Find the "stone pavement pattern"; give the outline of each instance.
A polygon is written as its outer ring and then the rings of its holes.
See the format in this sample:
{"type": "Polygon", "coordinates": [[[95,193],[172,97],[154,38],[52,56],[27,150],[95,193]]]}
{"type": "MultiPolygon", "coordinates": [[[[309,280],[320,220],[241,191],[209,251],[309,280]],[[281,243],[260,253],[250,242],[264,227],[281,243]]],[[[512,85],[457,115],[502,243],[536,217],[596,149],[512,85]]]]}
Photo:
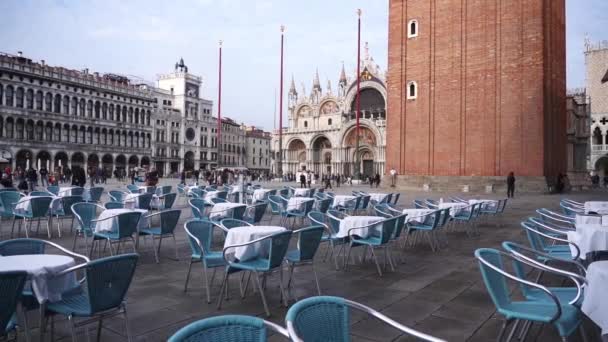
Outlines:
{"type": "MultiPolygon", "coordinates": [[[[341,296],[361,302],[408,326],[451,341],[495,341],[503,319],[497,315],[483,283],[472,251],[480,247],[497,247],[505,240],[528,243],[518,223],[539,207],[557,208],[560,197],[555,195],[518,194],[509,204],[499,226],[492,223],[480,226],[481,236],[468,237],[462,232],[448,233],[449,245],[436,253],[432,253],[425,242],[405,250],[405,263],[398,263],[396,272],[387,271],[380,279],[372,262],[349,266],[348,272],[334,270],[332,262],[322,262],[321,258],[317,259],[316,266],[323,294],[341,296]]],[[[216,276],[212,289],[212,304],[206,304],[200,264],[194,264],[187,294],[183,291],[190,250],[185,239],[183,223],[192,217],[190,210],[181,199],[176,207],[184,209],[177,230],[179,261],[169,259],[174,254],[171,240],[163,244],[160,264],[156,264],[150,245],[140,244],[140,261],[127,297],[133,341],[163,341],[180,328],[198,319],[223,314],[244,314],[265,317],[260,297],[250,290],[246,298],[241,301],[236,284],[231,286],[231,299],[224,302],[222,310],[217,312],[215,305],[221,277],[216,276]]],[[[352,317],[354,341],[408,341],[413,340],[372,318],[356,314],[352,317]]],[[[272,315],[270,320],[283,324],[286,309],[280,305],[276,275],[268,279],[267,297],[272,315]]],[[[295,270],[295,291],[300,298],[314,296],[316,292],[310,268],[305,266],[295,270]]],[[[104,321],[102,341],[126,341],[124,322],[121,316],[104,321]]],[[[409,208],[414,198],[440,198],[450,195],[445,193],[403,192],[399,204],[409,208]]],[[[593,192],[568,194],[568,199],[585,200],[607,198],[604,191],[593,192]]],[[[69,328],[62,319],[56,322],[56,341],[69,341],[69,328]]],[[[552,327],[546,327],[539,336],[538,341],[560,340],[552,327]]],[[[71,249],[71,235],[66,233],[62,239],[52,239],[71,249]]],[[[4,221],[0,230],[3,239],[9,238],[10,224],[4,221]]],[[[336,193],[350,193],[353,187],[335,188],[336,193]]],[[[84,329],[78,331],[79,340],[87,340],[84,329]]],[[[95,335],[95,326],[91,324],[89,334],[92,339],[95,335]]],[[[31,325],[37,326],[36,315],[29,319],[31,325]]],[[[324,255],[326,246],[318,251],[317,257],[324,255]]],[[[106,185],[108,191],[119,185],[106,185]]],[[[280,341],[279,336],[272,336],[271,340],[280,341]]],[[[531,337],[539,330],[532,328],[531,337]]],[[[489,195],[479,195],[485,199],[489,195]]],[[[387,192],[391,189],[379,189],[387,192]]],[[[278,186],[271,183],[269,187],[278,186]]]]}

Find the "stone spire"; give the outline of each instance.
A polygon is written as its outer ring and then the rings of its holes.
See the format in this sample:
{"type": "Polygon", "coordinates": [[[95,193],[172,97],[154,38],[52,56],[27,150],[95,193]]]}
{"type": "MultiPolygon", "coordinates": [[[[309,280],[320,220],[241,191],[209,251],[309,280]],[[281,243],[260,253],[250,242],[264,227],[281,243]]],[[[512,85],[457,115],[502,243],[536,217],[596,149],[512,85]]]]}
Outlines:
{"type": "Polygon", "coordinates": [[[347,81],[346,74],[344,66],[344,62],[342,62],[342,67],[339,80],[339,85],[346,85],[347,81]]]}
{"type": "Polygon", "coordinates": [[[297,92],[294,79],[293,75],[292,75],[290,88],[289,93],[289,94],[293,94],[297,95],[297,92]]]}
{"type": "Polygon", "coordinates": [[[321,88],[319,76],[318,72],[318,68],[315,73],[314,79],[313,82],[313,91],[316,90],[319,92],[321,92],[321,88]]]}
{"type": "Polygon", "coordinates": [[[295,83],[293,75],[292,76],[291,83],[289,92],[288,93],[288,108],[290,108],[290,109],[295,107],[298,101],[298,94],[295,85],[295,83]]]}
{"type": "Polygon", "coordinates": [[[327,82],[327,86],[326,90],[327,94],[332,94],[332,91],[331,82],[328,78],[327,82]]]}

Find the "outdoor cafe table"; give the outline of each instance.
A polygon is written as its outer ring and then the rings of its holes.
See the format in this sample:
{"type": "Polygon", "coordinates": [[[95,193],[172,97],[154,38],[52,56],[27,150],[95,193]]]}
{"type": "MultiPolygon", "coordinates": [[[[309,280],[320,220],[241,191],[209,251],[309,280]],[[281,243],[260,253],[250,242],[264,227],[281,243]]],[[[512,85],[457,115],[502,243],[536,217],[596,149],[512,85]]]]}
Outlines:
{"type": "Polygon", "coordinates": [[[601,215],[606,214],[608,214],[608,201],[588,201],[584,203],[584,207],[585,213],[594,212],[601,215]]]}
{"type": "Polygon", "coordinates": [[[219,191],[215,190],[216,191],[210,191],[206,192],[204,196],[204,200],[209,201],[213,198],[216,198],[219,191]]]}
{"type": "MultiPolygon", "coordinates": [[[[41,197],[39,196],[24,196],[19,200],[17,205],[15,206],[14,211],[16,213],[21,213],[29,211],[31,207],[31,199],[37,197],[41,197]]],[[[50,204],[50,208],[52,212],[54,212],[60,208],[61,204],[60,197],[49,194],[49,195],[45,197],[52,197],[53,199],[50,204]]]]}
{"type": "Polygon", "coordinates": [[[587,284],[585,291],[583,302],[581,308],[582,312],[601,328],[604,335],[608,334],[608,301],[606,289],[606,284],[608,284],[608,261],[597,261],[592,263],[588,266],[586,274],[587,284]]]}
{"type": "Polygon", "coordinates": [[[470,205],[468,203],[456,202],[440,202],[438,206],[439,209],[445,209],[449,208],[450,210],[450,216],[454,217],[455,216],[464,208],[470,205]]]}
{"type": "Polygon", "coordinates": [[[423,217],[435,211],[435,209],[425,209],[422,208],[418,209],[403,209],[402,214],[406,214],[405,223],[412,222],[419,222],[423,221],[423,217]]]}
{"type": "Polygon", "coordinates": [[[149,220],[146,216],[148,213],[148,211],[143,209],[107,209],[101,212],[97,220],[100,222],[96,222],[95,228],[95,232],[107,232],[116,231],[118,223],[116,219],[109,219],[105,220],[106,218],[118,215],[123,213],[134,212],[140,212],[142,215],[139,221],[138,225],[138,229],[147,228],[149,224],[149,220]]]}
{"type": "Polygon", "coordinates": [[[19,271],[25,271],[28,275],[28,281],[39,303],[50,302],[55,302],[61,300],[63,293],[78,286],[75,273],[71,272],[60,277],[53,276],[71,267],[77,265],[72,257],[61,255],[40,254],[38,255],[30,255],[0,256],[0,272],[19,271]]]}
{"type": "Polygon", "coordinates": [[[314,198],[308,197],[291,197],[288,201],[287,207],[286,210],[303,210],[305,203],[309,201],[314,201],[314,198]]]}
{"type": "MultiPolygon", "coordinates": [[[[126,195],[124,204],[126,209],[135,209],[139,208],[139,196],[143,194],[137,193],[131,193],[126,195]]],[[[150,207],[153,208],[157,208],[161,207],[161,202],[159,196],[155,194],[153,194],[150,203],[150,207]]]]}
{"type": "Polygon", "coordinates": [[[253,202],[259,201],[263,201],[267,192],[272,191],[268,189],[257,189],[255,190],[254,190],[252,198],[253,200],[253,202]]]}
{"type": "Polygon", "coordinates": [[[310,190],[311,189],[301,188],[297,188],[295,189],[294,190],[294,196],[297,197],[305,197],[309,196],[310,190]]]}
{"type": "MultiPolygon", "coordinates": [[[[238,245],[246,243],[281,232],[286,231],[286,228],[277,226],[244,226],[229,229],[226,236],[224,244],[224,248],[235,245],[238,245]]],[[[228,250],[227,254],[230,254],[240,261],[244,261],[252,259],[259,255],[266,256],[269,248],[268,243],[263,242],[259,242],[254,244],[234,248],[228,250]]]]}
{"type": "MultiPolygon", "coordinates": [[[[567,232],[568,240],[576,244],[580,250],[580,258],[585,259],[587,253],[595,251],[608,250],[608,217],[577,215],[575,226],[576,230],[567,232]]],[[[571,251],[574,257],[576,254],[576,249],[571,245],[571,251]]]]}
{"type": "Polygon", "coordinates": [[[231,213],[231,209],[235,209],[234,208],[246,206],[245,204],[237,203],[225,202],[227,203],[220,203],[214,204],[209,214],[209,218],[217,220],[218,219],[229,217],[228,214],[231,213]]]}
{"type": "Polygon", "coordinates": [[[473,205],[475,204],[482,203],[482,207],[495,206],[498,202],[497,200],[485,199],[470,199],[472,200],[468,200],[469,205],[473,205]]]}
{"type": "Polygon", "coordinates": [[[368,237],[374,230],[378,232],[383,228],[379,225],[368,227],[367,226],[383,221],[386,218],[378,216],[348,216],[341,220],[340,221],[339,230],[336,234],[336,238],[342,238],[347,237],[350,235],[357,235],[363,238],[368,237]],[[357,227],[367,227],[354,230],[349,235],[349,230],[357,227]]]}
{"type": "Polygon", "coordinates": [[[368,194],[370,197],[370,201],[377,203],[379,203],[383,201],[388,195],[389,194],[381,193],[370,193],[368,194]]]}
{"type": "Polygon", "coordinates": [[[343,206],[345,205],[345,203],[356,198],[356,196],[348,195],[336,195],[333,200],[332,207],[343,206]]]}

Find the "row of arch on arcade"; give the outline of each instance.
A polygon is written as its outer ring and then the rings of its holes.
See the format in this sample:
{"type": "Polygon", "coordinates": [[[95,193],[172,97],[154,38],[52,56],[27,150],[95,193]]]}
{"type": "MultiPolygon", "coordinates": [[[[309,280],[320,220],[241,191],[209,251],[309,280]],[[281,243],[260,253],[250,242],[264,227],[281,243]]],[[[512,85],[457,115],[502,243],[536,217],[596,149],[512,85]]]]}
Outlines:
{"type": "Polygon", "coordinates": [[[52,142],[60,142],[102,145],[106,145],[141,148],[151,148],[151,133],[135,132],[129,130],[111,129],[64,123],[65,124],[30,120],[19,118],[15,119],[11,117],[4,118],[0,115],[0,138],[4,137],[6,138],[13,139],[52,142]]]}
{"type": "Polygon", "coordinates": [[[36,110],[68,115],[107,120],[119,122],[150,125],[151,110],[144,108],[139,108],[124,104],[122,105],[97,100],[95,101],[77,97],[46,92],[41,90],[27,89],[10,85],[5,86],[0,83],[0,105],[36,110]]]}
{"type": "Polygon", "coordinates": [[[62,151],[58,152],[53,156],[48,151],[44,150],[34,153],[26,148],[18,151],[15,157],[15,166],[24,169],[28,166],[38,168],[38,165],[46,167],[48,166],[52,169],[78,166],[88,168],[95,168],[100,167],[107,171],[112,172],[114,168],[123,169],[138,167],[146,167],[152,165],[149,156],[138,157],[136,154],[128,157],[121,153],[115,157],[111,154],[107,154],[99,155],[95,153],[91,153],[87,156],[81,152],[75,152],[68,156],[68,153],[62,151]]]}

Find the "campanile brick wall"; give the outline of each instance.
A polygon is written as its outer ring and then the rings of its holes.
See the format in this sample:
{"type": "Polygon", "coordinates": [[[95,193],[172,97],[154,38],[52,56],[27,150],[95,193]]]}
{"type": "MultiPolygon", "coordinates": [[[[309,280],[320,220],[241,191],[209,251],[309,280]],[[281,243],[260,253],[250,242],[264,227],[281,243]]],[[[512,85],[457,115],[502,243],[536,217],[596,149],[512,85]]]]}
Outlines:
{"type": "Polygon", "coordinates": [[[513,170],[518,176],[553,176],[566,170],[566,131],[565,0],[390,0],[389,16],[387,161],[387,171],[394,166],[401,175],[472,176],[502,176],[513,170]],[[410,80],[418,83],[418,99],[406,100],[406,86],[410,80]],[[419,22],[419,36],[407,39],[407,23],[414,18],[419,22]]]}

